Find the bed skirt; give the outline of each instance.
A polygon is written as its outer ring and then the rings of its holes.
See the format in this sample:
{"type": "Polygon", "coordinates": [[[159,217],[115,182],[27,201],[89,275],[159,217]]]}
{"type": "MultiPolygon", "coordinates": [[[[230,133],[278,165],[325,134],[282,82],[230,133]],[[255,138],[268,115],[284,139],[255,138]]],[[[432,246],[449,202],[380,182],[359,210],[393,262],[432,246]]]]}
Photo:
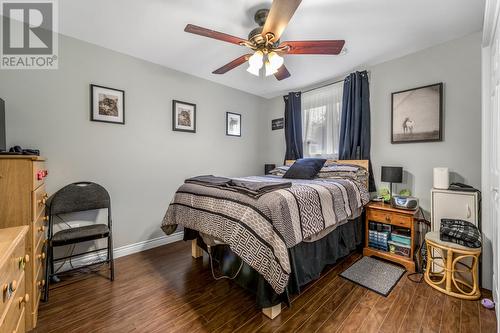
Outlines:
{"type": "MultiPolygon", "coordinates": [[[[290,304],[290,295],[299,294],[303,286],[320,277],[321,273],[327,265],[333,265],[344,257],[350,254],[362,245],[364,220],[363,215],[340,226],[324,237],[311,243],[302,242],[288,250],[290,258],[292,272],[285,292],[278,295],[264,278],[250,266],[241,262],[240,258],[230,250],[228,245],[219,245],[212,248],[212,257],[219,271],[228,276],[233,276],[240,269],[239,274],[233,279],[237,284],[250,291],[256,295],[256,303],[259,308],[271,307],[282,302],[290,304]],[[317,260],[309,260],[313,257],[317,260]]],[[[208,249],[196,230],[184,229],[184,240],[191,240],[197,238],[198,245],[205,250],[208,249]]]]}

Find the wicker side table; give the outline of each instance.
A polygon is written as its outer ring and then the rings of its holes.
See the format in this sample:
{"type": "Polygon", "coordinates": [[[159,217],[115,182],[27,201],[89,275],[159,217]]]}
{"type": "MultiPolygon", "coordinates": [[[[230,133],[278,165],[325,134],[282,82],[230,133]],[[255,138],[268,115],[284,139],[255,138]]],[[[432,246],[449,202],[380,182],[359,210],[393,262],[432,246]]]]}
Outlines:
{"type": "Polygon", "coordinates": [[[479,299],[481,295],[479,286],[478,269],[479,257],[481,253],[481,248],[470,248],[453,243],[440,240],[438,231],[427,233],[425,237],[427,249],[427,267],[424,276],[425,282],[435,289],[448,295],[463,299],[474,300],[479,299]],[[471,281],[465,280],[464,276],[470,275],[471,281]]]}

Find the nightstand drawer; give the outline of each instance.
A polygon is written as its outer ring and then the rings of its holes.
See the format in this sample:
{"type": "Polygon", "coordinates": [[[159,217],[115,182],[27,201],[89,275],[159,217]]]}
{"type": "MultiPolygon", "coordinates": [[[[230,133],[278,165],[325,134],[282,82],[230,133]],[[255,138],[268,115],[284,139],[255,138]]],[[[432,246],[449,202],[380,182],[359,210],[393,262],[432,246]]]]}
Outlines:
{"type": "Polygon", "coordinates": [[[409,216],[400,215],[395,213],[381,211],[379,210],[369,210],[367,214],[368,219],[377,222],[385,223],[399,226],[403,227],[410,228],[413,218],[409,216]]]}

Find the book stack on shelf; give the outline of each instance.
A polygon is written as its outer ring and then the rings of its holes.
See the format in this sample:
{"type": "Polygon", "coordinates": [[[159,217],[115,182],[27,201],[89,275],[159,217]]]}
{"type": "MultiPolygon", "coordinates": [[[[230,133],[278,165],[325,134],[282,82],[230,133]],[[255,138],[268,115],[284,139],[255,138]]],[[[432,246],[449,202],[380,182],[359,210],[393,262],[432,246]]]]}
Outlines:
{"type": "Polygon", "coordinates": [[[391,239],[388,243],[390,252],[401,256],[410,257],[411,249],[411,239],[410,230],[406,228],[402,228],[392,227],[390,238],[391,239]]]}
{"type": "Polygon", "coordinates": [[[410,229],[397,227],[386,224],[370,221],[369,224],[369,241],[368,243],[369,247],[379,250],[388,252],[405,257],[410,257],[411,249],[411,240],[410,229]]]}
{"type": "Polygon", "coordinates": [[[389,247],[388,243],[391,231],[391,226],[380,223],[374,222],[369,222],[369,246],[376,249],[384,251],[389,251],[389,247]]]}

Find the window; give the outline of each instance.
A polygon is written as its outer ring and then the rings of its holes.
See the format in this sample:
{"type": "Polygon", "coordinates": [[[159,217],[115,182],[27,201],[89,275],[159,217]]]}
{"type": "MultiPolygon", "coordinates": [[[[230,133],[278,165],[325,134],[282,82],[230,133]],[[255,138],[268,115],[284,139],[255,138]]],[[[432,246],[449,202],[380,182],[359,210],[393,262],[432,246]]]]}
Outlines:
{"type": "Polygon", "coordinates": [[[335,84],[313,90],[302,94],[302,117],[303,139],[303,148],[305,157],[322,157],[334,159],[338,158],[338,154],[340,131],[340,124],[341,110],[343,91],[343,81],[335,84]]]}

